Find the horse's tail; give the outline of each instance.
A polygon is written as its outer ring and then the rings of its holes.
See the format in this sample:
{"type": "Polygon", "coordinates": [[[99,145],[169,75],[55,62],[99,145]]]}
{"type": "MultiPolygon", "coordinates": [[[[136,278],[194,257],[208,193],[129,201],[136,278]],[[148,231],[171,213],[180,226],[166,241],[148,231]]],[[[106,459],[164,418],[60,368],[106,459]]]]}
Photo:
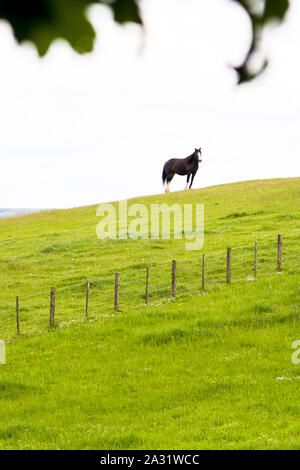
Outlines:
{"type": "Polygon", "coordinates": [[[162,175],[162,181],[164,185],[165,183],[167,178],[167,174],[165,169],[165,165],[164,164],[162,175]]]}

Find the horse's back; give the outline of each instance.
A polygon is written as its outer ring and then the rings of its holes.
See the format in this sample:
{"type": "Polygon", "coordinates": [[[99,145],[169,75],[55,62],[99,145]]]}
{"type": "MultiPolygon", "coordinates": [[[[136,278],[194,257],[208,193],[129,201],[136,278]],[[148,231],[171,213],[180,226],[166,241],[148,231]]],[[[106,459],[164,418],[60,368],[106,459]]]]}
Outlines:
{"type": "Polygon", "coordinates": [[[183,175],[187,174],[188,168],[187,164],[186,159],[172,159],[173,161],[172,166],[175,172],[179,175],[183,175]]]}
{"type": "Polygon", "coordinates": [[[164,168],[165,171],[175,173],[179,175],[185,175],[190,172],[197,169],[194,164],[190,163],[187,158],[171,158],[165,163],[164,168]]]}
{"type": "Polygon", "coordinates": [[[166,166],[167,164],[170,165],[174,164],[174,162],[178,159],[172,158],[168,160],[167,160],[165,164],[166,166]]]}

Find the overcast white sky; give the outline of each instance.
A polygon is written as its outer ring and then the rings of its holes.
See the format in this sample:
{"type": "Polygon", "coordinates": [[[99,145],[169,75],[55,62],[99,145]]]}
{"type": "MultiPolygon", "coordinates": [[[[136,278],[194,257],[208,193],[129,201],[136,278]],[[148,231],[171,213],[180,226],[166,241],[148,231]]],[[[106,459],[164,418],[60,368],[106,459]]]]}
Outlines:
{"type": "MultiPolygon", "coordinates": [[[[20,47],[16,45],[8,25],[0,22],[0,151],[1,161],[0,184],[0,207],[60,208],[91,204],[162,192],[161,177],[163,163],[169,158],[186,156],[199,146],[203,148],[203,162],[195,179],[194,187],[258,178],[299,176],[300,136],[300,27],[300,1],[293,0],[285,25],[268,30],[262,47],[270,59],[270,66],[263,76],[252,83],[236,88],[236,75],[227,65],[240,63],[249,44],[250,28],[248,18],[238,6],[229,0],[143,0],[142,7],[145,24],[145,34],[135,24],[121,27],[114,24],[109,10],[103,6],[92,7],[88,14],[98,34],[95,52],[84,56],[76,55],[66,43],[57,40],[43,60],[39,59],[35,50],[30,44],[20,47]]],[[[176,176],[170,190],[183,189],[186,178],[176,176]]]]}

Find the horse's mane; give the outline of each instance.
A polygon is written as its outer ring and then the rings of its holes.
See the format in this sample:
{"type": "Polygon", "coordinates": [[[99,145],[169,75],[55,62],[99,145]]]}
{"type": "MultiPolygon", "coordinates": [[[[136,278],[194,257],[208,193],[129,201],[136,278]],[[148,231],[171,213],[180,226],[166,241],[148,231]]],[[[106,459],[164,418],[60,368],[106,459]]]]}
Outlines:
{"type": "Polygon", "coordinates": [[[195,151],[194,153],[187,157],[188,162],[192,161],[195,157],[195,151]]]}

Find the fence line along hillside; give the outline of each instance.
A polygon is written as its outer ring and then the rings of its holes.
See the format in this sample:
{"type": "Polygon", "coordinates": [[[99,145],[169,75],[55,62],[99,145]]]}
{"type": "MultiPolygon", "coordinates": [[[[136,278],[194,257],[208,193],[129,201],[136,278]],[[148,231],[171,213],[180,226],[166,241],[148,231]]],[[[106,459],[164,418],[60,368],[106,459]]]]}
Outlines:
{"type": "Polygon", "coordinates": [[[290,237],[278,235],[277,240],[265,241],[258,241],[239,247],[227,247],[222,251],[210,253],[190,252],[189,257],[160,263],[144,264],[128,269],[123,269],[116,273],[112,271],[99,272],[99,277],[70,285],[57,287],[49,284],[49,290],[26,296],[19,296],[17,291],[14,298],[9,300],[1,299],[0,314],[0,338],[6,340],[17,334],[23,334],[45,332],[50,327],[62,326],[73,321],[95,319],[110,315],[115,311],[124,312],[131,308],[145,308],[149,305],[154,305],[163,299],[174,299],[179,296],[190,295],[194,292],[208,291],[218,284],[222,284],[260,279],[278,273],[285,272],[297,274],[300,264],[300,237],[290,237]]]}

